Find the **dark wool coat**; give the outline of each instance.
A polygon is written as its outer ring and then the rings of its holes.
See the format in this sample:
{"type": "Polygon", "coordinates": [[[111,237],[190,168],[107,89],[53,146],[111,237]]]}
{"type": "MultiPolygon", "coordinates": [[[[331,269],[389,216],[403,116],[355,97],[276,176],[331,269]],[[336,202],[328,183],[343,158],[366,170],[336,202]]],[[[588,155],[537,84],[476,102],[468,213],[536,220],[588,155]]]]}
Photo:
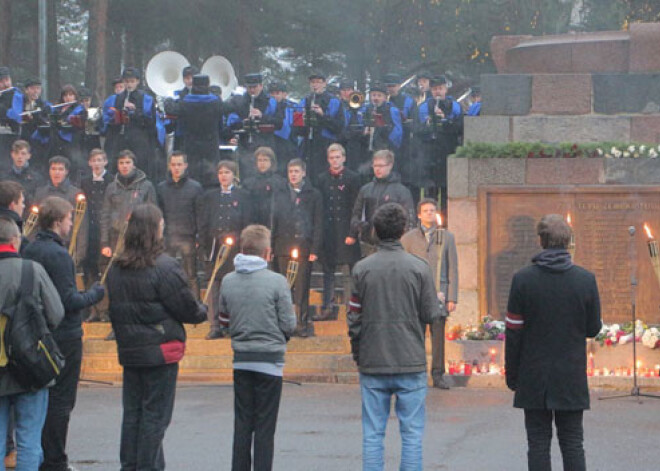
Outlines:
{"type": "Polygon", "coordinates": [[[601,328],[599,293],[595,276],[579,266],[547,267],[536,264],[522,269],[514,275],[510,293],[506,323],[506,379],[508,387],[515,391],[514,407],[527,409],[580,410],[588,409],[590,405],[586,371],[586,337],[596,337],[601,328]]]}
{"type": "Polygon", "coordinates": [[[275,203],[274,199],[276,194],[287,186],[286,180],[280,175],[270,170],[264,173],[258,173],[246,179],[243,184],[244,188],[248,191],[252,204],[252,211],[253,209],[252,219],[254,223],[263,225],[271,229],[273,224],[272,216],[275,203]]]}
{"type": "Polygon", "coordinates": [[[324,212],[323,219],[324,228],[323,249],[321,256],[327,258],[337,264],[353,264],[360,258],[359,244],[346,245],[345,240],[350,234],[351,217],[355,201],[360,188],[361,179],[359,175],[346,167],[340,174],[334,175],[327,171],[321,174],[317,179],[317,186],[322,195],[324,212]]]}
{"type": "Polygon", "coordinates": [[[252,211],[249,196],[244,189],[233,187],[230,193],[223,193],[221,188],[209,190],[198,198],[197,213],[197,219],[200,249],[207,260],[214,260],[217,253],[227,236],[231,236],[234,241],[234,251],[240,246],[239,237],[241,232],[252,220],[252,211]]]}
{"type": "Polygon", "coordinates": [[[273,231],[274,256],[289,256],[292,249],[297,248],[303,253],[309,253],[319,255],[322,248],[323,216],[323,210],[321,193],[305,181],[300,192],[294,196],[288,184],[285,189],[276,194],[276,206],[273,231]]]}

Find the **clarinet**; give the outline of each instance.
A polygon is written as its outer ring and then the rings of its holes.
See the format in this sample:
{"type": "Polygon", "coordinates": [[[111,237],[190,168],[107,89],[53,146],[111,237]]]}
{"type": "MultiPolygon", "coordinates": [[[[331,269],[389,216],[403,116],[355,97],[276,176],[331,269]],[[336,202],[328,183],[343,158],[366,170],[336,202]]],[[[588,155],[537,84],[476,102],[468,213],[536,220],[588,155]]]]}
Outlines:
{"type": "Polygon", "coordinates": [[[252,112],[254,108],[255,95],[251,95],[250,97],[250,101],[248,117],[249,121],[248,138],[248,143],[251,144],[253,143],[253,138],[254,120],[252,116],[252,112]]]}
{"type": "Polygon", "coordinates": [[[314,130],[315,118],[312,117],[312,113],[315,113],[312,110],[315,104],[315,98],[316,94],[314,91],[312,94],[312,98],[311,103],[309,107],[310,113],[309,118],[309,129],[308,140],[313,140],[314,134],[314,130]]]}

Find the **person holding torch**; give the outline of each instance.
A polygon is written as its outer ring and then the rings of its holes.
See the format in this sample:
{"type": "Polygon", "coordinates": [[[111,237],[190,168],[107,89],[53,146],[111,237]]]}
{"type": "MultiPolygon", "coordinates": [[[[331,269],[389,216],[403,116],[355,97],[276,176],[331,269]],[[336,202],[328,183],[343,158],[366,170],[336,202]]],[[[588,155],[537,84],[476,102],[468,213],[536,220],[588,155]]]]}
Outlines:
{"type": "Polygon", "coordinates": [[[439,300],[443,302],[445,307],[442,311],[442,316],[431,325],[432,357],[431,373],[434,387],[441,389],[449,389],[449,385],[444,377],[445,369],[444,348],[446,320],[450,313],[455,311],[458,300],[458,266],[457,253],[454,235],[442,227],[442,222],[435,199],[422,199],[418,205],[417,215],[420,222],[419,227],[413,229],[404,235],[401,240],[404,250],[427,261],[432,270],[439,300]]]}
{"type": "Polygon", "coordinates": [[[235,177],[236,171],[236,165],[233,161],[225,160],[218,162],[217,171],[219,187],[208,190],[197,199],[197,217],[200,252],[206,261],[206,272],[208,281],[207,290],[211,290],[210,294],[203,297],[209,301],[208,317],[211,327],[206,340],[218,339],[225,336],[225,331],[219,323],[217,306],[215,306],[222,280],[225,275],[234,270],[233,260],[240,246],[239,236],[242,230],[251,222],[252,212],[249,194],[243,189],[238,187],[235,177]]]}
{"type": "Polygon", "coordinates": [[[306,163],[299,159],[293,159],[287,165],[288,183],[285,189],[277,193],[273,231],[273,244],[277,272],[285,275],[291,259],[298,258],[298,272],[293,284],[293,300],[298,316],[298,325],[294,334],[303,337],[314,336],[314,331],[309,306],[309,291],[312,265],[318,258],[322,245],[323,217],[323,205],[321,193],[306,180],[306,163]]]}

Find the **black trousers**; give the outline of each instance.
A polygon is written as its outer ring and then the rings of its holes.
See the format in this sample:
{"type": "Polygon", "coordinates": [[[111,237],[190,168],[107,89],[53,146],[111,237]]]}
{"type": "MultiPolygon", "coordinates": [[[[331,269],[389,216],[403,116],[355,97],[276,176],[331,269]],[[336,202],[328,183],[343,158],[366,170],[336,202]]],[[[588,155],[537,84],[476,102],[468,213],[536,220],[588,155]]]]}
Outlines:
{"type": "MultiPolygon", "coordinates": [[[[299,328],[307,330],[310,334],[313,330],[313,322],[309,310],[309,295],[311,276],[312,262],[309,262],[309,252],[306,250],[300,252],[298,272],[292,288],[292,299],[297,317],[297,324],[299,328]]],[[[285,276],[289,260],[289,256],[276,256],[277,272],[285,276]]]]}
{"type": "Polygon", "coordinates": [[[446,317],[441,317],[431,325],[432,363],[431,372],[433,378],[440,377],[445,374],[445,331],[446,317]]]}
{"type": "Polygon", "coordinates": [[[335,274],[338,265],[342,266],[343,284],[343,303],[347,305],[350,298],[352,286],[352,279],[351,275],[354,263],[348,264],[337,264],[334,258],[328,256],[322,257],[323,279],[323,309],[327,309],[332,308],[335,304],[335,274]]]}
{"type": "Polygon", "coordinates": [[[139,368],[125,367],[123,373],[123,387],[122,391],[123,413],[120,448],[121,471],[142,471],[165,470],[163,443],[165,432],[171,421],[174,405],[176,385],[178,370],[178,363],[159,366],[139,368]]]}
{"type": "Polygon", "coordinates": [[[178,238],[166,238],[166,251],[171,257],[180,258],[183,269],[188,278],[189,285],[195,294],[196,297],[199,297],[199,291],[197,277],[197,254],[194,237],[192,239],[178,238]]]}
{"type": "Polygon", "coordinates": [[[72,340],[58,341],[58,345],[65,358],[65,364],[55,385],[50,388],[47,414],[42,433],[42,445],[44,456],[44,460],[40,467],[40,471],[66,471],[68,467],[68,458],[66,452],[66,445],[70,416],[75,405],[81,368],[82,354],[82,338],[72,340]]]}
{"type": "Polygon", "coordinates": [[[562,456],[564,471],[586,471],[586,464],[583,443],[583,411],[535,410],[525,409],[525,422],[528,444],[528,470],[533,471],[551,471],[550,451],[551,447],[553,417],[557,430],[557,436],[562,456]]]}
{"type": "Polygon", "coordinates": [[[274,438],[282,388],[282,377],[275,376],[244,370],[234,370],[234,391],[235,395],[234,408],[235,413],[232,464],[232,471],[250,471],[252,462],[251,452],[254,436],[254,471],[271,471],[274,453],[274,438]]]}

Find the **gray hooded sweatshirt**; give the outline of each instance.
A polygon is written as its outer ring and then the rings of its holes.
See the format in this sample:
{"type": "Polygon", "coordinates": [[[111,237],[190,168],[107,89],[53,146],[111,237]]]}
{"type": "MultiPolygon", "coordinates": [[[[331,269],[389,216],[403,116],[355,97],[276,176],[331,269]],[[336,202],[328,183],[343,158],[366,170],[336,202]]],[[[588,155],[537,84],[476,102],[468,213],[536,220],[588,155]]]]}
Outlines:
{"type": "Polygon", "coordinates": [[[234,355],[234,368],[243,369],[276,375],[281,375],[286,349],[287,339],[296,327],[296,318],[291,299],[291,292],[285,277],[267,269],[267,262],[261,257],[239,254],[234,259],[235,271],[225,276],[222,282],[219,302],[221,323],[228,324],[234,355]]]}

